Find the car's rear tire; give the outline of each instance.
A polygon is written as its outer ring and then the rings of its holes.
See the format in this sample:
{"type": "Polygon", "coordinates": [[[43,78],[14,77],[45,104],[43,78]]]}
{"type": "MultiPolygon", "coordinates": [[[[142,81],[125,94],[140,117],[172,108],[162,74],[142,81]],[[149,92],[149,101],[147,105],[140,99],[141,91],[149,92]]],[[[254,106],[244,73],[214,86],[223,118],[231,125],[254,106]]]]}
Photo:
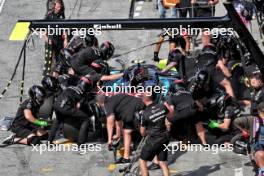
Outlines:
{"type": "Polygon", "coordinates": [[[242,133],[240,133],[236,135],[231,139],[230,143],[233,144],[233,152],[239,154],[247,155],[247,140],[244,138],[242,133]]]}
{"type": "Polygon", "coordinates": [[[46,119],[51,119],[52,117],[53,110],[53,106],[54,96],[50,96],[46,98],[43,105],[40,107],[39,114],[39,118],[46,119]]]}

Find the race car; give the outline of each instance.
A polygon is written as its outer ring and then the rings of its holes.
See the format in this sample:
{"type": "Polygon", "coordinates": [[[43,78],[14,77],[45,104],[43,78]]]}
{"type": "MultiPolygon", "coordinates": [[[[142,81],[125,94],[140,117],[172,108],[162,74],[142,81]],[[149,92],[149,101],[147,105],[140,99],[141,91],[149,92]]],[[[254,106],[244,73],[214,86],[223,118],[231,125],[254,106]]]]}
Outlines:
{"type": "MultiPolygon", "coordinates": [[[[154,86],[157,86],[156,89],[160,88],[160,92],[158,96],[157,101],[163,101],[169,93],[169,88],[171,84],[174,80],[179,79],[178,75],[176,71],[172,71],[165,75],[160,75],[158,74],[160,70],[157,65],[137,63],[132,65],[123,71],[125,73],[123,78],[119,79],[115,81],[109,81],[105,82],[100,86],[104,86],[104,92],[106,96],[111,96],[115,94],[121,93],[125,93],[129,94],[133,96],[141,96],[145,90],[154,86]],[[131,89],[133,86],[135,89],[131,89]]],[[[106,133],[105,128],[105,115],[102,110],[95,102],[91,102],[90,106],[94,115],[91,118],[91,127],[88,129],[93,129],[87,133],[87,140],[91,141],[92,140],[98,138],[104,139],[106,133]]],[[[73,141],[77,141],[78,137],[79,129],[81,124],[75,120],[70,119],[64,122],[63,130],[65,137],[73,141]]],[[[111,71],[112,75],[114,73],[121,72],[120,70],[112,69],[111,71]]]]}

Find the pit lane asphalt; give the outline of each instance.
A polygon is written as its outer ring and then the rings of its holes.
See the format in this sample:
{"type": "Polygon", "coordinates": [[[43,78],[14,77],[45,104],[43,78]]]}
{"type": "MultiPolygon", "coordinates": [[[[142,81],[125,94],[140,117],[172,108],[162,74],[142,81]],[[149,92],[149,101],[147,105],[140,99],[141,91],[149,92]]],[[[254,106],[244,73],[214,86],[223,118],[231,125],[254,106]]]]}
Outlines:
{"type": "MultiPolygon", "coordinates": [[[[107,165],[113,161],[112,152],[108,152],[104,146],[101,152],[89,152],[85,155],[81,155],[76,152],[46,152],[41,155],[30,147],[16,145],[4,149],[0,149],[0,175],[7,176],[35,176],[39,175],[48,176],[56,176],[60,175],[67,176],[106,176],[115,175],[107,172],[107,165]]],[[[220,152],[216,155],[211,152],[178,152],[169,157],[172,175],[199,176],[207,175],[218,176],[246,176],[253,175],[250,167],[243,165],[249,161],[248,157],[237,155],[231,152],[220,152]]],[[[0,90],[4,89],[8,80],[11,76],[23,42],[18,42],[8,41],[9,36],[15,24],[18,19],[42,19],[46,11],[46,2],[42,0],[24,0],[22,1],[6,1],[0,16],[0,71],[0,90]]],[[[71,19],[78,18],[89,18],[93,19],[100,18],[127,18],[129,10],[129,1],[125,0],[114,0],[110,1],[104,0],[100,1],[86,0],[79,0],[71,19]]],[[[110,40],[115,44],[116,49],[116,53],[122,53],[127,51],[156,41],[158,35],[160,31],[114,31],[109,32],[103,32],[103,36],[99,36],[99,41],[110,40]]],[[[32,85],[40,82],[43,64],[44,49],[43,40],[35,38],[35,50],[28,50],[27,57],[25,84],[26,91],[32,85]]],[[[18,106],[19,98],[14,96],[19,95],[19,85],[22,71],[20,66],[17,72],[17,75],[13,83],[4,97],[0,102],[0,116],[7,115],[14,115],[18,106]]],[[[158,17],[152,2],[136,2],[136,18],[153,17],[158,17]]],[[[149,47],[137,52],[124,56],[126,63],[130,63],[134,59],[150,59],[153,55],[153,47],[149,47]]],[[[66,8],[66,17],[68,16],[76,1],[64,0],[66,8]]],[[[164,44],[161,50],[160,57],[164,59],[167,55],[168,44],[164,44]]],[[[222,15],[226,13],[222,5],[217,6],[217,15],[222,15]]],[[[8,136],[9,132],[0,131],[0,140],[8,136]]],[[[253,32],[258,39],[257,27],[253,25],[253,32]]],[[[154,176],[158,176],[162,173],[158,170],[150,174],[154,176]]],[[[110,63],[117,66],[117,62],[111,61],[110,63]]],[[[32,49],[31,43],[29,48],[32,49]]]]}

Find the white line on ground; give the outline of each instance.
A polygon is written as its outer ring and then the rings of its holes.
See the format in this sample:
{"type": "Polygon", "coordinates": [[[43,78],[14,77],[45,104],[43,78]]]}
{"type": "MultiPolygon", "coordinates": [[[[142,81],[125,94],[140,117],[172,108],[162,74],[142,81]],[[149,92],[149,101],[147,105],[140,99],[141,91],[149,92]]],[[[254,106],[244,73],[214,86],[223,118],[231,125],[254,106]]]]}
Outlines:
{"type": "Polygon", "coordinates": [[[137,6],[135,10],[136,11],[141,11],[142,10],[142,6],[137,6]]]}
{"type": "Polygon", "coordinates": [[[134,17],[136,17],[140,16],[140,11],[142,10],[142,6],[144,3],[144,1],[138,1],[137,4],[136,9],[135,7],[134,17]]]}
{"type": "Polygon", "coordinates": [[[235,174],[234,176],[243,176],[243,168],[236,168],[235,170],[234,168],[235,174]]]}
{"type": "Polygon", "coordinates": [[[140,15],[140,13],[139,12],[135,12],[134,15],[134,17],[136,17],[140,15]]]}
{"type": "Polygon", "coordinates": [[[0,12],[1,14],[5,1],[6,0],[1,0],[0,7],[0,12]]]}
{"type": "Polygon", "coordinates": [[[144,3],[144,1],[139,1],[138,4],[143,5],[144,3]]]}

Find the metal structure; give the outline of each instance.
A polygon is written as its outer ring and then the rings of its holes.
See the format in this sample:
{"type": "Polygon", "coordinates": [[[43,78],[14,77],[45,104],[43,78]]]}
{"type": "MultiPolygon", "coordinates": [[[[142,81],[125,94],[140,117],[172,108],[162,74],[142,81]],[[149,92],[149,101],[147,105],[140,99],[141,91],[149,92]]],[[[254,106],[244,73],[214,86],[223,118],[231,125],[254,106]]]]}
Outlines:
{"type": "Polygon", "coordinates": [[[178,28],[182,27],[189,28],[232,28],[236,31],[239,36],[241,40],[245,45],[251,54],[252,58],[256,63],[263,74],[264,74],[264,56],[262,52],[254,39],[242,21],[231,3],[227,2],[224,5],[227,11],[227,15],[220,17],[196,18],[178,18],[156,19],[150,19],[152,18],[144,19],[101,19],[91,20],[87,19],[65,20],[52,21],[42,20],[20,20],[17,22],[30,22],[29,29],[34,30],[41,28],[96,28],[100,28],[100,30],[147,30],[167,28],[178,28]]]}

